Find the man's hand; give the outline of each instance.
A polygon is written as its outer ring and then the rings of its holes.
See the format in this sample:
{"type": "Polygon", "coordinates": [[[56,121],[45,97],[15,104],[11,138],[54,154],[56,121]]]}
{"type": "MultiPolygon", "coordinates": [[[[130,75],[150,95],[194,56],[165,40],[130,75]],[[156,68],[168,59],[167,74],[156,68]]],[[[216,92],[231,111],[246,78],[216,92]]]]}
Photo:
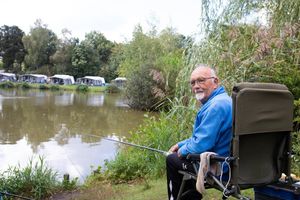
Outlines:
{"type": "Polygon", "coordinates": [[[169,152],[176,153],[177,152],[179,148],[178,144],[176,144],[172,146],[169,150],[169,152]]]}

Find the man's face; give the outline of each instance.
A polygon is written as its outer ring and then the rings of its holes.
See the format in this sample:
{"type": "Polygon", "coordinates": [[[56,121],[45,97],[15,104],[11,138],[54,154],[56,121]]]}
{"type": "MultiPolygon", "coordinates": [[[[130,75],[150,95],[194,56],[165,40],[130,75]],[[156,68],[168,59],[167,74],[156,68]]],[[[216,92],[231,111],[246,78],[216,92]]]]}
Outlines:
{"type": "Polygon", "coordinates": [[[206,101],[211,94],[218,86],[218,78],[212,76],[210,68],[202,67],[200,68],[196,68],[192,73],[190,78],[190,82],[192,91],[195,95],[197,99],[198,100],[204,102],[202,101],[206,101]]]}

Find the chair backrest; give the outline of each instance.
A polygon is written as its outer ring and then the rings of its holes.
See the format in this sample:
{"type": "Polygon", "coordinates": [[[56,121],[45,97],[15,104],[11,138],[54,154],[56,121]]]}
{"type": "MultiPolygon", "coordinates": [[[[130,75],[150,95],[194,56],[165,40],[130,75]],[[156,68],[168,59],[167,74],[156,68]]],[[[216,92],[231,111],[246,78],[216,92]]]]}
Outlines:
{"type": "Polygon", "coordinates": [[[293,111],[293,96],[288,90],[286,86],[280,84],[262,83],[241,83],[234,86],[232,95],[233,103],[233,129],[232,152],[232,156],[239,158],[232,163],[232,183],[243,189],[255,186],[264,185],[277,181],[283,173],[290,176],[290,152],[291,150],[290,133],[292,129],[293,111]]]}

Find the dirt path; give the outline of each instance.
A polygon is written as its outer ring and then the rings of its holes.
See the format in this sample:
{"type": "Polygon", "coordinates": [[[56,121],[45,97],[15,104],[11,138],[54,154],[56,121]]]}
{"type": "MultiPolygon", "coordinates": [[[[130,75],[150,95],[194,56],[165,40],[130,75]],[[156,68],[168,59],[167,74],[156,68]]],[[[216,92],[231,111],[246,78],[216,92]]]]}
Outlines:
{"type": "Polygon", "coordinates": [[[110,198],[116,197],[116,193],[113,190],[111,185],[110,184],[106,184],[104,185],[101,183],[95,183],[95,184],[86,188],[82,188],[74,191],[68,191],[54,194],[49,198],[45,200],[103,200],[112,199],[110,198]]]}
{"type": "Polygon", "coordinates": [[[67,192],[59,193],[55,194],[46,200],[73,200],[78,199],[78,198],[80,195],[80,191],[70,191],[72,192],[67,192]]]}

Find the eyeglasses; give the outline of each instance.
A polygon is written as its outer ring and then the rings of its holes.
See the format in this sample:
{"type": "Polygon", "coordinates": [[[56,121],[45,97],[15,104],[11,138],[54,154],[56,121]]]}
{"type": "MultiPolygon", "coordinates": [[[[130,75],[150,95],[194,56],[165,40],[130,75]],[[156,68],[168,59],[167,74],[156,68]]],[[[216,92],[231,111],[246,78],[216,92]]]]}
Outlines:
{"type": "Polygon", "coordinates": [[[205,78],[199,78],[195,80],[190,81],[190,84],[192,87],[196,85],[197,84],[203,84],[206,80],[211,79],[216,77],[207,77],[205,78]]]}

